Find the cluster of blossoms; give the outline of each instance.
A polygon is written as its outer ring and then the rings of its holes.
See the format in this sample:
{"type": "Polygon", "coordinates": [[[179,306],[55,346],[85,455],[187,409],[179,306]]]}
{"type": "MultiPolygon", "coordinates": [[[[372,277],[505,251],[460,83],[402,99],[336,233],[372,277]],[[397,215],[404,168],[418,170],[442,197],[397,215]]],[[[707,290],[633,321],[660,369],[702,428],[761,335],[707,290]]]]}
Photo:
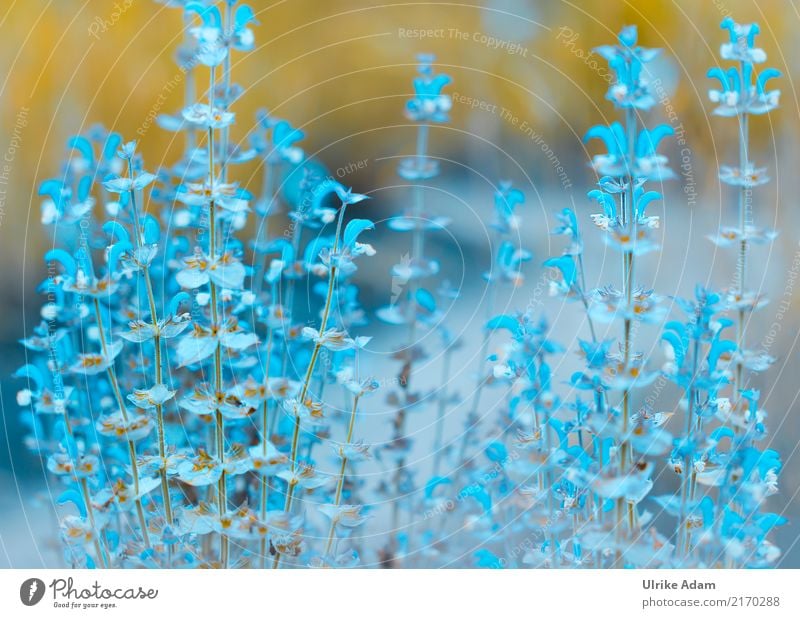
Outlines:
{"type": "MultiPolygon", "coordinates": [[[[187,106],[157,119],[160,128],[184,135],[185,149],[178,162],[152,173],[146,170],[136,144],[98,126],[68,141],[68,156],[59,177],[41,183],[41,220],[52,236],[40,323],[23,342],[31,361],[15,373],[24,383],[17,396],[30,450],[41,456],[54,477],[65,562],[74,567],[312,567],[473,565],[553,567],[766,566],[781,554],[767,537],[785,519],[766,510],[766,499],[776,491],[781,458],[762,444],[767,434],[758,392],[748,386],[749,373],[766,369],[773,359],[745,348],[747,315],[767,302],[744,287],[748,245],[775,237],[744,219],[713,238],[740,251],[736,286],[721,293],[698,287],[693,298],[676,300],[683,317],[669,321],[665,299],[635,281],[637,262],[656,250],[659,219],[646,209],[662,196],[644,185],[673,177],[657,147],[670,127],[640,128],[640,115],[655,105],[646,67],[659,51],[638,47],[636,28],[624,28],[617,45],[598,48],[617,77],[606,97],[623,112],[623,121],[590,129],[585,139],[600,139],[609,150],[590,161],[599,183],[588,195],[603,210],[589,217],[621,257],[620,283],[588,290],[579,217],[573,209],[562,209],[553,233],[567,240],[563,254],[547,260],[552,295],[581,304],[589,337],[577,341],[584,367],[565,380],[552,371],[563,352],[544,317],[526,311],[496,315],[495,298],[500,286],[521,287],[531,254],[521,243],[523,193],[508,182],[499,183],[494,196],[492,265],[486,274],[486,318],[471,396],[462,402],[450,386],[452,358],[461,345],[443,318],[459,295],[446,281],[433,286],[440,264],[426,254],[426,236],[447,227],[449,220],[426,209],[425,186],[440,174],[439,160],[430,154],[430,128],[449,119],[448,75],[435,73],[433,56],[422,54],[406,116],[417,126],[416,153],[401,160],[397,171],[413,194],[405,210],[387,220],[390,231],[410,235],[410,251],[392,270],[392,300],[374,315],[388,325],[406,328],[405,344],[391,355],[399,365],[397,384],[381,405],[392,414],[391,433],[377,446],[358,439],[361,408],[380,383],[361,371],[371,338],[361,332],[370,321],[354,278],[360,261],[376,253],[363,239],[376,226],[361,216],[367,199],[336,181],[299,146],[304,131],[262,110],[251,136],[233,141],[234,104],[244,90],[232,81],[232,55],[253,50],[255,15],[249,7],[227,0],[221,11],[213,2],[169,2],[183,10],[188,34],[177,60],[186,70],[187,106]],[[433,413],[431,470],[411,466],[410,412],[433,413]],[[657,411],[643,403],[642,390],[659,380],[672,380],[685,394],[672,411],[657,411]],[[660,370],[634,345],[641,322],[660,328],[668,360],[660,370]],[[417,368],[427,356],[422,339],[442,342],[440,386],[428,392],[417,368]],[[236,183],[236,166],[254,160],[264,169],[258,193],[236,183]],[[652,497],[655,476],[667,470],[679,475],[677,492],[652,497]],[[358,475],[358,467],[375,456],[387,472],[374,482],[358,475]],[[357,532],[371,517],[390,523],[385,539],[357,532]],[[454,407],[465,423],[456,440],[445,438],[444,424],[454,407]],[[619,323],[619,339],[601,339],[598,324],[619,323]],[[656,529],[656,515],[665,513],[676,520],[675,530],[656,529]],[[197,101],[199,76],[210,80],[197,101]],[[238,238],[255,229],[248,244],[238,238]]],[[[724,90],[710,92],[720,115],[739,117],[742,141],[740,167],[720,170],[722,181],[739,188],[742,213],[751,188],[764,180],[747,155],[747,116],[775,108],[779,94],[764,91],[772,69],[754,76],[753,65],[766,58],[752,43],[758,28],[724,22],[732,37],[721,56],[740,63],[740,72],[713,70],[724,90]]]]}
{"type": "Polygon", "coordinates": [[[376,381],[359,376],[357,355],[370,339],[350,332],[366,323],[351,282],[358,258],[376,253],[359,236],[375,226],[367,219],[346,217],[347,207],[367,199],[325,176],[323,168],[295,145],[305,136],[286,121],[261,112],[247,148],[230,140],[234,103],[244,90],[231,81],[231,55],[252,49],[254,14],[248,6],[228,1],[222,11],[211,3],[188,2],[182,5],[189,33],[177,60],[187,69],[187,94],[193,93],[201,70],[210,76],[203,102],[190,102],[180,113],[157,118],[161,128],[186,134],[186,148],[179,162],[154,174],[145,170],[135,144],[97,127],[68,141],[69,155],[60,177],[42,183],[42,222],[51,228],[54,248],[45,255],[49,275],[40,290],[48,295],[40,327],[23,344],[37,355],[16,374],[29,383],[17,396],[31,430],[27,446],[42,455],[62,486],[57,501],[65,507],[60,526],[68,565],[94,567],[280,566],[281,561],[350,566],[359,560],[347,537],[366,520],[349,479],[354,466],[371,455],[354,433],[359,401],[377,388],[376,381]],[[294,288],[302,278],[325,299],[320,314],[300,322],[295,316],[294,288]],[[261,159],[265,175],[262,195],[255,197],[231,179],[235,165],[261,159]],[[351,411],[339,436],[331,427],[331,402],[322,403],[320,385],[332,382],[351,411]],[[269,235],[268,222],[281,210],[282,200],[288,206],[292,235],[269,235]],[[249,253],[237,236],[251,220],[254,207],[260,232],[249,253]],[[331,450],[318,458],[337,460],[330,472],[317,471],[312,450],[324,438],[331,450]],[[326,540],[318,547],[305,547],[307,533],[326,540]],[[302,235],[311,230],[313,240],[301,251],[302,235]],[[278,181],[290,187],[279,193],[278,181]],[[298,508],[301,499],[312,507],[298,508]]]}
{"type": "MultiPolygon", "coordinates": [[[[505,383],[504,400],[493,404],[499,418],[481,439],[488,467],[458,460],[455,465],[466,468],[447,477],[434,477],[425,488],[430,513],[446,512],[451,520],[433,529],[433,543],[448,565],[448,539],[458,531],[469,536],[473,565],[485,567],[760,567],[774,565],[781,553],[769,538],[772,530],[787,520],[768,509],[768,498],[777,492],[780,456],[767,445],[766,414],[758,405],[759,392],[748,385],[748,374],[767,369],[773,359],[744,346],[748,314],[766,303],[743,286],[748,243],[771,241],[775,232],[756,228],[743,218],[738,227],[725,227],[713,238],[718,245],[739,247],[741,255],[734,289],[718,292],[698,286],[690,299],[675,298],[672,304],[681,315],[670,318],[668,299],[636,283],[636,263],[656,250],[659,218],[646,210],[662,196],[645,185],[673,178],[667,159],[655,149],[673,131],[668,125],[641,128],[641,115],[655,105],[646,66],[659,52],[638,46],[635,27],[622,30],[617,45],[598,48],[616,77],[606,96],[623,113],[623,121],[590,129],[585,138],[602,140],[608,151],[590,159],[599,183],[587,196],[602,209],[589,217],[621,259],[619,284],[587,289],[579,216],[570,207],[560,211],[554,234],[567,240],[562,254],[543,262],[552,272],[550,294],[583,307],[587,338],[578,337],[576,350],[585,367],[560,381],[552,373],[564,351],[546,320],[530,311],[497,315],[486,321],[487,332],[505,331],[507,339],[501,353],[490,355],[493,383],[505,383]],[[660,330],[667,362],[660,368],[635,346],[643,324],[660,330]],[[654,408],[666,381],[674,382],[685,395],[670,408],[654,408]],[[676,475],[676,492],[654,495],[656,480],[676,475]],[[600,339],[600,324],[611,334],[619,323],[618,337],[600,339]],[[449,486],[456,481],[455,498],[449,486]]],[[[762,71],[749,103],[734,112],[744,129],[741,167],[721,169],[720,180],[740,189],[741,210],[749,188],[761,183],[741,180],[750,169],[746,141],[746,114],[763,113],[777,103],[777,92],[763,96],[763,83],[776,72],[762,71]]],[[[764,61],[763,51],[753,49],[754,26],[738,26],[726,20],[722,26],[732,31],[732,42],[722,46],[722,58],[741,61],[741,75],[753,76],[752,62],[764,61]]],[[[510,211],[522,198],[511,192],[510,211]]]]}

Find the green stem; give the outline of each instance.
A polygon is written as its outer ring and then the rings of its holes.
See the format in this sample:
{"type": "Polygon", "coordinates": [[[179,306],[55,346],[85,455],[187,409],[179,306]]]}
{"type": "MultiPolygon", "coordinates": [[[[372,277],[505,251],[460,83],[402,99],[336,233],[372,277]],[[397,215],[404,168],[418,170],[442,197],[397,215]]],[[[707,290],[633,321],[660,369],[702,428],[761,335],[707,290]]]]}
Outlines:
{"type": "MultiPolygon", "coordinates": [[[[336,280],[337,267],[334,259],[331,260],[327,293],[319,330],[321,336],[325,332],[330,313],[336,280]]],[[[322,345],[321,340],[315,344],[300,393],[297,406],[304,405],[314,370],[322,345]]],[[[297,454],[301,421],[299,410],[295,410],[295,415],[290,457],[291,471],[295,472],[297,465],[297,454]]],[[[331,253],[332,258],[335,258],[338,252],[339,240],[347,204],[342,204],[339,213],[333,247],[331,253]]],[[[290,513],[292,507],[295,483],[290,482],[287,492],[284,510],[290,513]]],[[[273,563],[273,568],[278,568],[280,564],[281,554],[277,553],[273,563]]]]}
{"type": "MultiPolygon", "coordinates": [[[[219,517],[224,516],[227,511],[227,475],[224,469],[225,461],[224,426],[223,417],[218,407],[215,411],[215,434],[216,452],[222,471],[218,484],[217,493],[219,517]]],[[[215,202],[212,198],[209,204],[209,251],[211,260],[217,260],[217,227],[215,202]]],[[[213,196],[216,173],[214,154],[214,128],[208,127],[209,188],[213,196]]],[[[214,353],[214,390],[215,398],[222,390],[222,377],[221,346],[218,339],[214,353]]],[[[212,320],[215,330],[221,329],[218,293],[217,287],[214,281],[209,281],[211,301],[212,320]]],[[[228,567],[229,555],[229,539],[224,533],[220,531],[220,561],[224,569],[228,567]]],[[[210,67],[209,105],[213,110],[214,102],[215,74],[215,67],[210,67]]]]}
{"type": "MultiPolygon", "coordinates": [[[[739,254],[737,262],[737,290],[740,300],[744,300],[746,275],[748,245],[745,237],[748,219],[747,213],[748,207],[748,192],[752,190],[743,184],[739,191],[738,202],[740,237],[739,254]]],[[[735,368],[732,402],[733,400],[736,412],[741,412],[741,401],[740,392],[743,388],[744,369],[741,356],[745,345],[745,311],[741,308],[737,313],[736,335],[737,349],[737,360],[735,368]]],[[[740,117],[739,146],[739,160],[740,174],[744,174],[749,164],[748,148],[749,136],[749,116],[744,112],[740,117]]]]}
{"type": "MultiPolygon", "coordinates": [[[[347,457],[343,455],[338,478],[334,502],[334,506],[338,507],[340,505],[344,482],[346,468],[348,461],[347,457]]],[[[349,422],[346,441],[345,444],[351,444],[360,395],[355,395],[353,402],[349,422]]],[[[327,542],[326,546],[325,555],[329,557],[334,538],[336,521],[334,517],[331,523],[327,542]]]]}
{"type": "MultiPolygon", "coordinates": [[[[146,548],[150,548],[149,534],[139,491],[140,479],[135,444],[132,440],[127,440],[131,463],[131,467],[134,489],[136,508],[144,544],[146,548]]],[[[127,408],[119,386],[113,362],[107,367],[107,373],[116,401],[124,420],[127,424],[129,418],[127,408]]],[[[99,300],[95,296],[94,301],[94,307],[103,356],[108,359],[108,351],[104,324],[100,307],[99,300]]]]}
{"type": "MultiPolygon", "coordinates": [[[[262,432],[262,454],[266,459],[267,453],[267,444],[269,439],[268,410],[269,406],[267,396],[262,403],[262,432]]],[[[269,476],[262,473],[261,478],[260,511],[260,518],[263,524],[266,522],[266,518],[269,484],[269,476]]],[[[268,394],[269,391],[269,369],[271,362],[273,335],[273,331],[270,327],[267,332],[267,352],[264,370],[264,384],[268,394]]],[[[262,570],[266,567],[267,540],[266,536],[260,540],[260,561],[262,570]]]]}
{"type": "MultiPolygon", "coordinates": [[[[156,408],[158,445],[160,462],[159,469],[162,497],[167,522],[171,527],[174,523],[166,465],[166,443],[163,408],[163,404],[157,404],[156,408]]],[[[152,325],[155,331],[154,342],[154,363],[155,385],[163,385],[161,353],[161,340],[154,292],[148,264],[142,267],[142,273],[145,283],[146,292],[150,311],[152,325]]],[[[135,190],[131,189],[130,194],[137,248],[142,248],[142,239],[139,222],[139,216],[135,194],[135,190]]],[[[128,177],[134,177],[130,159],[128,165],[128,177]]]]}
{"type": "Polygon", "coordinates": [[[95,551],[97,556],[98,562],[104,568],[108,568],[110,564],[110,560],[104,546],[100,543],[100,531],[97,529],[94,514],[87,482],[85,477],[80,479],[80,485],[87,511],[87,515],[93,534],[93,539],[95,551]]]}

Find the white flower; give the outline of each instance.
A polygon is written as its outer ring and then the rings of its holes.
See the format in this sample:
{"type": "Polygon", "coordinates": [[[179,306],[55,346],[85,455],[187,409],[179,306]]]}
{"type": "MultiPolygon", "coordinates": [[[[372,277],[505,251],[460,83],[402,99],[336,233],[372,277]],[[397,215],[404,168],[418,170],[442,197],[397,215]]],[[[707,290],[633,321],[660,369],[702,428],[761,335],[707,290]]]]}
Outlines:
{"type": "Polygon", "coordinates": [[[245,212],[249,210],[246,194],[239,190],[236,184],[216,182],[206,183],[188,183],[183,190],[179,190],[176,196],[177,200],[189,206],[205,206],[212,202],[224,209],[234,213],[245,212]]]}
{"type": "Polygon", "coordinates": [[[149,389],[135,389],[133,393],[128,395],[127,399],[136,406],[143,409],[151,409],[163,404],[175,395],[175,391],[170,390],[163,384],[158,384],[149,389]]]}
{"type": "Polygon", "coordinates": [[[195,324],[193,332],[181,338],[176,351],[181,366],[198,363],[212,355],[219,345],[229,349],[240,351],[258,343],[258,337],[253,333],[247,332],[240,328],[235,318],[229,318],[223,325],[208,327],[195,324]]]}
{"type": "Polygon", "coordinates": [[[340,351],[357,348],[363,348],[372,338],[360,336],[354,339],[347,336],[347,332],[334,328],[328,329],[322,334],[316,329],[309,327],[304,327],[302,331],[303,336],[328,349],[334,351],[340,351]]]}
{"type": "Polygon", "coordinates": [[[115,193],[126,193],[135,190],[140,190],[147,186],[155,180],[156,175],[146,172],[140,172],[135,178],[125,177],[113,177],[103,182],[103,186],[110,192],[115,193]]]}
{"type": "Polygon", "coordinates": [[[226,253],[219,257],[213,259],[206,255],[198,253],[184,259],[184,268],[176,274],[176,280],[183,288],[194,289],[206,285],[211,281],[220,287],[238,290],[243,288],[245,276],[245,267],[230,253],[226,253]]]}
{"type": "Polygon", "coordinates": [[[206,104],[197,103],[186,108],[182,112],[183,118],[188,122],[198,127],[218,129],[229,126],[234,123],[235,114],[231,112],[226,112],[218,108],[214,107],[213,108],[206,104]]]}
{"type": "Polygon", "coordinates": [[[327,504],[323,504],[318,508],[322,513],[331,520],[332,524],[336,527],[340,526],[348,528],[354,528],[359,526],[365,522],[368,518],[361,514],[362,505],[349,505],[345,504],[341,505],[327,504]]]}

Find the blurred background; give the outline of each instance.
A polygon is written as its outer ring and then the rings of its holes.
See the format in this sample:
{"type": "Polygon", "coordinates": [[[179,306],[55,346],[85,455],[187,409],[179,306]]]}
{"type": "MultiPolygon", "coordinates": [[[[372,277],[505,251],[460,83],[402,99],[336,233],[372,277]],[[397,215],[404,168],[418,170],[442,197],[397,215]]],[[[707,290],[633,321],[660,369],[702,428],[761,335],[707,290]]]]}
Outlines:
{"type": "MultiPolygon", "coordinates": [[[[605,99],[607,67],[590,49],[613,41],[622,25],[638,24],[641,45],[664,48],[662,56],[651,65],[660,101],[643,119],[650,126],[667,121],[685,141],[667,140],[664,149],[678,178],[663,184],[664,200],[653,213],[662,216],[663,250],[647,258],[638,278],[664,295],[690,295],[696,282],[724,287],[732,280],[733,262],[704,238],[722,224],[736,221],[735,196],[716,179],[718,165],[736,162],[736,122],[711,116],[706,71],[718,61],[722,17],[761,23],[760,45],[783,76],[781,109],[752,121],[752,159],[767,168],[774,182],[755,191],[754,222],[780,230],[776,244],[753,251],[750,285],[789,305],[776,338],[767,336],[777,318],[777,302],[756,315],[750,328],[751,343],[760,340],[778,362],[760,381],[773,439],[786,464],[775,508],[794,520],[777,534],[786,566],[800,566],[797,526],[800,519],[797,396],[798,298],[786,286],[800,248],[795,200],[800,190],[797,149],[800,126],[796,80],[800,75],[800,13],[795,0],[582,0],[492,0],[456,2],[373,3],[360,0],[254,0],[256,50],[234,56],[233,79],[246,90],[237,105],[233,138],[242,139],[253,129],[256,109],[263,108],[301,128],[308,135],[301,145],[343,183],[374,196],[370,217],[380,221],[401,207],[409,194],[395,174],[397,157],[414,151],[415,132],[401,111],[410,94],[417,52],[436,53],[437,69],[454,77],[446,91],[454,97],[451,123],[432,129],[430,150],[442,160],[442,174],[427,197],[430,209],[453,218],[453,224],[432,245],[446,276],[477,302],[446,317],[453,330],[467,333],[483,319],[481,273],[489,267],[490,250],[485,224],[491,215],[493,190],[500,179],[512,179],[528,196],[522,215],[522,243],[534,253],[528,284],[501,299],[500,306],[523,308],[539,298],[539,263],[561,248],[548,234],[555,213],[567,205],[576,208],[589,238],[589,287],[615,280],[617,263],[587,227],[591,207],[584,196],[595,180],[586,164],[590,152],[580,139],[590,126],[616,120],[614,108],[605,99]]],[[[173,54],[183,35],[180,11],[149,0],[30,1],[6,3],[0,10],[0,231],[0,368],[3,414],[0,448],[0,566],[28,567],[57,564],[47,548],[31,540],[52,524],[51,512],[36,510],[36,494],[42,481],[41,465],[22,450],[12,372],[25,361],[18,339],[38,321],[39,302],[34,289],[43,276],[47,239],[40,225],[38,183],[57,174],[66,139],[98,122],[130,139],[138,139],[149,170],[175,160],[183,145],[147,119],[154,113],[174,113],[183,106],[183,88],[173,54]]],[[[376,243],[381,259],[366,265],[360,275],[368,308],[387,303],[390,292],[388,268],[406,253],[405,239],[383,233],[380,223],[376,243]]],[[[568,345],[580,327],[575,310],[543,299],[558,338],[568,345]]],[[[238,181],[257,188],[261,174],[256,166],[242,168],[238,181]]],[[[478,336],[466,340],[465,366],[476,354],[478,336]]],[[[656,405],[671,410],[676,398],[665,390],[656,405]]],[[[386,351],[396,342],[389,333],[375,344],[386,351]]]]}

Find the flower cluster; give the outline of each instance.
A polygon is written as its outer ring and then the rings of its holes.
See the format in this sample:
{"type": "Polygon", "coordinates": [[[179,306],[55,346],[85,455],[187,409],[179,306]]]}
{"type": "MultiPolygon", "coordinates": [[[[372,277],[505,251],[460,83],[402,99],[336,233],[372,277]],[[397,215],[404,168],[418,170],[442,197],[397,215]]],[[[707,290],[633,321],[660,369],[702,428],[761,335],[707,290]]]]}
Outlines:
{"type": "Polygon", "coordinates": [[[596,212],[560,207],[552,233],[564,249],[544,262],[544,290],[578,313],[574,351],[580,363],[571,374],[558,375],[567,351],[538,305],[499,312],[498,294],[524,287],[533,254],[525,247],[524,192],[507,180],[495,186],[490,221],[491,261],[482,271],[485,317],[468,397],[452,385],[464,334],[448,314],[461,296],[448,282],[438,280],[440,265],[428,241],[451,223],[426,200],[426,191],[443,170],[430,145],[431,130],[450,119],[449,76],[436,72],[434,56],[422,54],[405,113],[416,129],[416,151],[400,160],[397,172],[410,194],[405,209],[386,220],[389,232],[408,239],[409,250],[391,270],[391,302],[373,311],[360,303],[359,269],[376,251],[368,196],[344,186],[301,147],[306,132],[262,109],[251,133],[237,144],[231,133],[243,87],[233,83],[233,56],[253,50],[255,15],[250,7],[228,0],[218,7],[212,2],[169,2],[183,11],[187,33],[177,59],[186,73],[186,108],[157,118],[160,128],[180,134],[185,148],[177,161],[156,171],[146,167],[137,144],[99,126],[70,139],[60,175],[41,183],[41,221],[51,237],[40,322],[22,342],[31,360],[15,373],[23,383],[17,394],[29,449],[42,458],[54,480],[65,563],[73,567],[110,568],[441,566],[583,568],[773,566],[780,554],[770,532],[786,520],[769,509],[782,466],[779,454],[768,447],[767,416],[750,376],[768,369],[774,359],[747,346],[747,323],[766,300],[745,286],[750,246],[770,242],[776,235],[749,222],[751,190],[768,179],[750,160],[747,117],[776,108],[779,92],[765,89],[775,70],[754,71],[767,57],[753,42],[759,27],[722,21],[731,38],[720,54],[739,68],[709,72],[723,87],[709,94],[720,116],[736,116],[740,129],[739,167],[722,166],[719,179],[738,193],[740,224],[723,226],[711,240],[738,253],[735,284],[723,292],[696,286],[691,298],[673,298],[679,316],[671,316],[667,298],[641,281],[640,265],[659,250],[659,193],[647,187],[675,176],[658,146],[673,133],[668,125],[642,127],[643,117],[655,104],[648,64],[660,51],[639,47],[636,27],[624,27],[615,45],[598,47],[616,77],[606,97],[621,113],[620,121],[590,129],[584,139],[601,141],[607,151],[590,157],[597,184],[586,195],[596,212]],[[383,435],[366,440],[361,418],[381,385],[367,356],[375,338],[399,328],[401,345],[390,354],[398,374],[379,405],[392,421],[383,435]],[[619,255],[619,278],[591,289],[584,221],[619,255]],[[657,409],[648,392],[671,380],[682,394],[672,407],[657,409]],[[421,417],[432,435],[431,457],[412,457],[419,451],[412,419],[421,417]],[[433,346],[440,346],[441,375],[431,380],[420,374],[433,346]],[[251,162],[263,170],[258,189],[240,184],[241,164],[251,162]],[[658,331],[666,361],[658,363],[648,331],[658,331]],[[653,490],[660,475],[672,475],[674,490],[653,490]],[[359,474],[368,465],[377,465],[381,474],[359,474]]]}
{"type": "Polygon", "coordinates": [[[229,132],[236,119],[233,105],[243,90],[231,81],[231,55],[253,48],[254,11],[231,1],[223,9],[195,2],[185,3],[188,39],[178,58],[187,68],[187,93],[203,70],[210,76],[204,100],[157,120],[162,128],[186,134],[186,151],[177,163],[153,173],[145,170],[135,144],[98,128],[71,139],[62,176],[42,183],[42,223],[51,228],[55,248],[45,255],[49,276],[40,288],[50,298],[42,311],[42,323],[24,343],[37,357],[16,373],[29,384],[17,395],[31,429],[29,447],[42,455],[62,486],[57,502],[66,506],[60,526],[68,565],[94,567],[278,566],[282,560],[345,566],[359,561],[347,538],[368,517],[347,480],[354,465],[370,456],[369,447],[354,436],[359,401],[377,388],[377,382],[359,376],[357,356],[370,339],[352,331],[365,323],[350,281],[359,259],[376,253],[361,237],[375,226],[366,218],[346,218],[347,207],[367,199],[326,177],[296,144],[305,135],[285,121],[260,112],[250,148],[232,143],[229,132]],[[352,411],[329,456],[339,462],[338,473],[319,471],[311,450],[325,436],[333,436],[330,397],[323,403],[317,382],[333,383],[352,411]],[[304,278],[325,299],[316,325],[303,328],[294,317],[294,286],[304,278]],[[232,179],[236,165],[261,159],[266,179],[260,195],[254,195],[232,179]],[[237,236],[251,218],[253,202],[263,233],[250,253],[237,236]],[[279,213],[282,200],[290,211],[291,237],[266,232],[267,220],[279,213]],[[281,200],[275,182],[294,174],[294,196],[281,200]],[[305,533],[319,527],[328,541],[313,549],[305,544],[305,533]],[[295,503],[312,495],[315,514],[309,515],[295,503]],[[312,230],[315,238],[301,251],[303,231],[312,230]]]}

